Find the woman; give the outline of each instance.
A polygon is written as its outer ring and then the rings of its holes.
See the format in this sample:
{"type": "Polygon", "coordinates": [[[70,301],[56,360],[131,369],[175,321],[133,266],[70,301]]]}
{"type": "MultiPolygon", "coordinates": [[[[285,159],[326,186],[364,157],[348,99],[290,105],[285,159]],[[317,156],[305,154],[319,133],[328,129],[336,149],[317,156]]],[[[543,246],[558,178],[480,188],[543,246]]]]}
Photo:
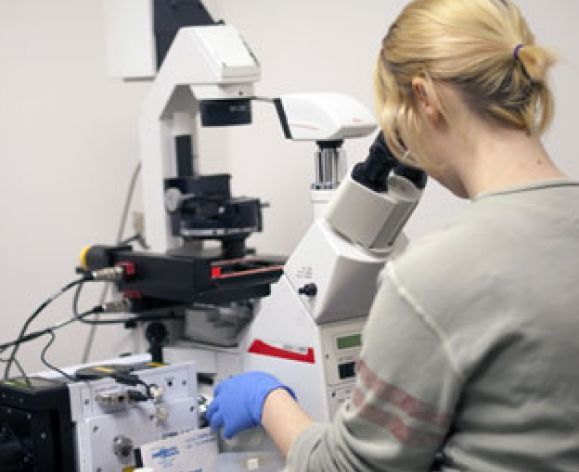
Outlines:
{"type": "Polygon", "coordinates": [[[461,220],[446,230],[416,243],[387,266],[365,329],[355,391],[330,424],[314,424],[293,400],[291,389],[265,373],[249,373],[221,383],[209,411],[210,423],[229,437],[246,428],[262,423],[282,452],[288,455],[288,469],[299,471],[579,471],[579,253],[579,183],[567,179],[548,156],[539,138],[551,121],[553,104],[546,77],[554,59],[551,53],[538,46],[518,8],[509,0],[414,0],[407,5],[383,41],[376,74],[377,104],[383,130],[393,154],[423,169],[458,196],[473,201],[461,220]]]}

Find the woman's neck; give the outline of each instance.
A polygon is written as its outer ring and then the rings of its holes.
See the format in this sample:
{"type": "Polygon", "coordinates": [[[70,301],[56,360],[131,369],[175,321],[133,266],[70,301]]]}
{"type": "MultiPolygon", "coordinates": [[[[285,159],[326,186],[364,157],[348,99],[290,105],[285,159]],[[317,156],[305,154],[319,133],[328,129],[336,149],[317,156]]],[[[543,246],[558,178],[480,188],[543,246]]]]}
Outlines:
{"type": "Polygon", "coordinates": [[[547,153],[539,137],[529,135],[522,131],[493,127],[484,127],[471,135],[477,138],[469,144],[470,158],[465,160],[459,160],[457,172],[469,198],[474,198],[483,193],[493,192],[536,182],[567,178],[554,164],[547,153]]]}

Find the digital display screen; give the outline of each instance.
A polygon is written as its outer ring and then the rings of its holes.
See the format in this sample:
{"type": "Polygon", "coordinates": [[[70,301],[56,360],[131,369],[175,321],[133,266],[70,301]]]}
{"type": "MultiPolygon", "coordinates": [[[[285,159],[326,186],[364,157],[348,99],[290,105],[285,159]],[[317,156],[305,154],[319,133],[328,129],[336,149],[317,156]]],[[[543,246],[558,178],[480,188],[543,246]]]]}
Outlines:
{"type": "Polygon", "coordinates": [[[360,347],[362,343],[361,336],[360,332],[355,334],[349,335],[336,338],[336,343],[338,351],[339,350],[352,349],[350,348],[360,347]]]}

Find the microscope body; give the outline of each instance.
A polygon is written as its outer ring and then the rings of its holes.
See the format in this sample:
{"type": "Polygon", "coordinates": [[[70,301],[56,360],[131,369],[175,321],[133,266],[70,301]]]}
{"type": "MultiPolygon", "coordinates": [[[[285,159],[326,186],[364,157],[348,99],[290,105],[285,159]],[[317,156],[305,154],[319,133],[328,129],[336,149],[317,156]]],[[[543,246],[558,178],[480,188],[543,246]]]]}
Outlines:
{"type": "Polygon", "coordinates": [[[153,309],[179,311],[183,320],[169,325],[167,338],[154,346],[166,362],[195,360],[198,371],[213,380],[199,389],[210,395],[213,383],[246,370],[264,370],[274,374],[294,388],[303,407],[317,420],[328,420],[351,391],[361,344],[362,329],[376,291],[378,276],[386,261],[403,245],[402,228],[418,201],[424,187],[396,171],[397,164],[384,146],[375,145],[367,162],[347,174],[343,140],[366,136],[375,131],[376,123],[363,105],[346,95],[325,93],[283,95],[273,101],[287,139],[317,143],[315,181],[311,186],[314,221],[287,261],[265,260],[247,252],[244,241],[252,232],[261,230],[261,205],[258,199],[235,199],[230,195],[227,175],[200,176],[197,171],[197,149],[198,117],[204,126],[228,126],[250,123],[254,81],[259,80],[259,63],[233,26],[218,24],[180,29],[147,97],[139,125],[147,242],[151,253],[114,250],[99,264],[106,266],[129,262],[136,268],[135,275],[117,286],[123,294],[151,301],[153,309]],[[221,251],[205,251],[204,242],[213,239],[222,242],[221,251]]]}
{"type": "MultiPolygon", "coordinates": [[[[389,152],[380,133],[365,163],[358,163],[335,190],[329,190],[331,196],[312,225],[286,263],[280,281],[273,285],[271,296],[260,300],[258,312],[245,337],[245,370],[263,370],[274,374],[294,389],[302,407],[317,421],[330,421],[342,403],[349,397],[355,385],[356,366],[362,345],[363,331],[378,285],[379,274],[388,260],[404,248],[406,241],[401,231],[421,198],[426,182],[425,174],[397,162],[389,152]]],[[[315,192],[329,192],[312,185],[313,201],[319,202],[315,192]]]]}

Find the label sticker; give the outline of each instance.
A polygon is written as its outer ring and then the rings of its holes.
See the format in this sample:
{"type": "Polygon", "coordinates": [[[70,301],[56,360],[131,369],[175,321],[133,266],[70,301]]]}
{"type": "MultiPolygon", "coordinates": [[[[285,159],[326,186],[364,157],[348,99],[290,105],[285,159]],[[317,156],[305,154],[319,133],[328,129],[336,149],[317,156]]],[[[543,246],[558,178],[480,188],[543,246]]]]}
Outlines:
{"type": "Polygon", "coordinates": [[[248,350],[249,353],[289,360],[313,364],[315,363],[314,347],[297,346],[285,343],[280,343],[266,342],[256,338],[252,343],[248,350]]]}
{"type": "Polygon", "coordinates": [[[209,429],[204,428],[146,444],[140,447],[144,467],[150,467],[156,471],[173,472],[217,472],[217,456],[218,452],[216,435],[209,429]]]}

